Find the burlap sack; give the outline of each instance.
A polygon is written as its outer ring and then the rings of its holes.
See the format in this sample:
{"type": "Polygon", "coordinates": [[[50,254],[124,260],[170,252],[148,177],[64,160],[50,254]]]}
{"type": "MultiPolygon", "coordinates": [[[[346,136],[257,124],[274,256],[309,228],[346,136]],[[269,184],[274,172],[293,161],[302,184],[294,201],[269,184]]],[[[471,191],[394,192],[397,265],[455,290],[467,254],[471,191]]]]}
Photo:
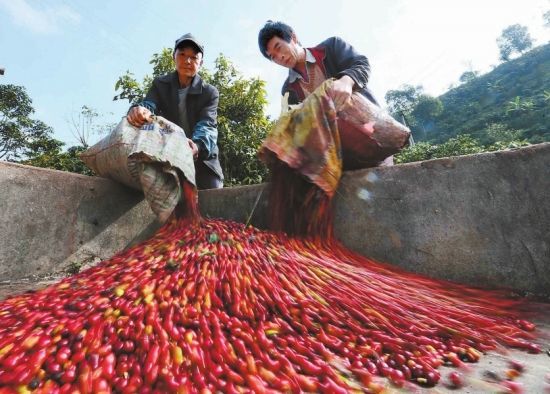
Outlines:
{"type": "Polygon", "coordinates": [[[144,192],[145,197],[154,213],[158,216],[160,222],[166,221],[182,197],[181,188],[181,182],[185,180],[195,185],[195,168],[191,149],[188,144],[187,137],[181,128],[173,123],[161,117],[155,117],[153,122],[145,125],[141,129],[131,126],[125,116],[114,130],[106,137],[81,154],[81,158],[87,166],[100,176],[112,179],[144,192]]]}
{"type": "Polygon", "coordinates": [[[337,108],[338,123],[343,159],[343,166],[345,170],[350,170],[371,167],[379,165],[388,157],[400,151],[408,141],[410,134],[410,130],[390,116],[388,112],[377,106],[359,93],[353,93],[351,97],[341,108],[337,108]]]}

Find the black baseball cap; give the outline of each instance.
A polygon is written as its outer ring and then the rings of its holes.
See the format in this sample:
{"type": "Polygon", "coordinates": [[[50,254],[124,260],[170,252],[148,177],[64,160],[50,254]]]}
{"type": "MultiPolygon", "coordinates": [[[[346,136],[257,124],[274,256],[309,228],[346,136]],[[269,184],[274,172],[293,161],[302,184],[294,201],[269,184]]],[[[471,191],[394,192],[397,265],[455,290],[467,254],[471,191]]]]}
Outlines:
{"type": "Polygon", "coordinates": [[[188,42],[192,44],[196,47],[197,51],[202,53],[204,56],[204,47],[192,34],[188,33],[182,36],[175,41],[174,52],[178,47],[182,46],[183,43],[188,42]]]}

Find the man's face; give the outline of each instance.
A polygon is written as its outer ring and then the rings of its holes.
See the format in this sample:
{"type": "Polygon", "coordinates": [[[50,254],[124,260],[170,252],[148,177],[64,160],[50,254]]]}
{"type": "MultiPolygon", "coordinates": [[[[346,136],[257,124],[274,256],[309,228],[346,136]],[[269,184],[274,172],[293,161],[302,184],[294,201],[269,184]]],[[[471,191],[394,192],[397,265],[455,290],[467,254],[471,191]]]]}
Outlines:
{"type": "Polygon", "coordinates": [[[178,48],[174,54],[174,58],[178,74],[182,76],[191,78],[195,76],[200,68],[202,64],[202,52],[197,52],[194,48],[189,46],[189,47],[178,48]]]}
{"type": "Polygon", "coordinates": [[[291,41],[287,42],[283,39],[277,36],[273,36],[268,42],[266,47],[267,53],[271,60],[277,64],[287,68],[294,68],[296,65],[302,50],[301,46],[297,42],[295,37],[292,37],[291,41]]]}

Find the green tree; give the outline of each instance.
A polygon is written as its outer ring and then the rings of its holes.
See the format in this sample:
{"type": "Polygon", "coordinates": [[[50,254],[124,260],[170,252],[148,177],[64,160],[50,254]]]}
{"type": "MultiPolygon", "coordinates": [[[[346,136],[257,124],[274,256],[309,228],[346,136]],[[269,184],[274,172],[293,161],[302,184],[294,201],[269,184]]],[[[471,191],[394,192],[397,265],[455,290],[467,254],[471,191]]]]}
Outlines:
{"type": "Polygon", "coordinates": [[[530,143],[526,140],[515,140],[507,142],[502,141],[498,141],[491,145],[486,148],[486,151],[497,151],[511,149],[515,149],[526,146],[530,145],[530,143]]]}
{"type": "Polygon", "coordinates": [[[385,101],[387,102],[389,111],[396,119],[400,119],[402,115],[405,117],[407,122],[411,122],[408,118],[423,93],[423,87],[419,86],[403,85],[400,89],[390,90],[385,94],[385,101]]]}
{"type": "Polygon", "coordinates": [[[218,118],[220,157],[227,185],[248,184],[255,184],[264,181],[267,175],[267,169],[259,159],[257,153],[270,128],[272,123],[265,115],[265,108],[267,104],[265,82],[259,78],[245,79],[229,59],[222,55],[215,60],[215,71],[212,75],[206,71],[202,74],[205,80],[218,88],[220,93],[220,99],[218,111],[218,118]]]}
{"type": "Polygon", "coordinates": [[[443,112],[443,105],[440,99],[424,94],[419,96],[418,100],[411,113],[413,121],[413,127],[416,127],[423,132],[425,138],[427,133],[433,130],[436,119],[443,112]]]}
{"type": "Polygon", "coordinates": [[[502,80],[498,80],[494,81],[488,81],[486,84],[486,85],[488,89],[494,92],[500,93],[503,89],[503,85],[502,80]]]}
{"type": "Polygon", "coordinates": [[[52,138],[52,129],[40,120],[34,120],[29,117],[34,111],[31,100],[24,87],[12,85],[0,85],[0,159],[18,162],[22,164],[92,175],[91,171],[83,163],[77,155],[86,148],[82,146],[71,147],[66,152],[62,152],[63,142],[52,138]]]}
{"type": "Polygon", "coordinates": [[[402,163],[441,158],[463,155],[479,153],[486,149],[475,139],[468,135],[459,135],[442,144],[437,145],[433,145],[427,142],[421,142],[405,149],[397,155],[395,157],[395,163],[402,163]]]}
{"type": "Polygon", "coordinates": [[[53,146],[49,151],[33,153],[28,159],[21,161],[22,164],[65,171],[87,175],[94,175],[92,171],[83,163],[79,156],[87,147],[81,146],[75,146],[71,147],[65,152],[60,151],[62,144],[58,146],[53,146]]]}
{"type": "Polygon", "coordinates": [[[63,143],[52,138],[52,129],[43,122],[39,120],[30,119],[30,115],[34,113],[32,102],[24,87],[13,85],[0,85],[0,159],[12,161],[27,157],[35,153],[44,153],[63,145],[63,143]]]}
{"type": "Polygon", "coordinates": [[[163,48],[160,53],[153,54],[149,64],[153,65],[152,75],[145,75],[141,83],[136,80],[133,73],[127,70],[125,74],[119,78],[115,84],[115,91],[121,90],[119,94],[115,95],[113,101],[126,99],[133,105],[143,100],[152,83],[154,78],[169,73],[175,69],[175,65],[171,49],[167,48],[163,48]]]}
{"type": "Polygon", "coordinates": [[[506,114],[513,113],[518,113],[526,111],[530,111],[534,109],[535,104],[532,99],[523,99],[519,96],[515,96],[514,99],[509,101],[506,105],[506,114]]]}
{"type": "Polygon", "coordinates": [[[527,27],[517,24],[506,27],[502,32],[501,36],[497,38],[497,42],[500,52],[500,59],[504,61],[508,61],[512,53],[516,52],[521,54],[532,47],[533,41],[528,32],[527,27]]]}
{"type": "Polygon", "coordinates": [[[472,81],[477,78],[477,77],[479,73],[478,71],[466,71],[459,77],[459,81],[462,83],[467,83],[472,81]]]}
{"type": "Polygon", "coordinates": [[[507,125],[500,123],[493,123],[487,126],[486,133],[490,143],[500,142],[507,143],[514,141],[523,140],[522,131],[520,130],[509,129],[507,125]]]}
{"type": "MultiPolygon", "coordinates": [[[[443,102],[443,111],[437,118],[433,131],[428,134],[430,142],[439,144],[459,134],[469,134],[478,139],[483,146],[491,143],[486,134],[487,125],[494,123],[501,123],[514,130],[521,130],[523,137],[533,144],[550,140],[550,132],[548,132],[548,119],[550,119],[550,62],[550,43],[536,47],[507,62],[501,63],[491,71],[479,76],[469,83],[462,84],[437,97],[443,102]]],[[[419,142],[423,140],[418,128],[409,124],[414,133],[415,141],[419,142]]]]}
{"type": "MultiPolygon", "coordinates": [[[[226,180],[224,185],[249,184],[263,182],[267,174],[267,168],[257,159],[257,151],[272,123],[265,114],[266,100],[265,82],[256,78],[247,79],[243,77],[230,60],[221,54],[215,61],[215,69],[213,73],[203,67],[199,73],[205,81],[217,87],[220,93],[218,116],[220,159],[226,180]]],[[[146,75],[140,84],[130,71],[118,79],[114,89],[121,92],[115,96],[114,100],[126,99],[132,104],[142,101],[154,78],[175,70],[171,50],[165,48],[158,54],[154,54],[150,62],[153,67],[152,76],[146,75]]]]}
{"type": "Polygon", "coordinates": [[[511,112],[517,112],[521,111],[522,107],[522,102],[521,97],[517,96],[512,100],[508,101],[507,105],[506,106],[506,112],[507,114],[511,112]]]}
{"type": "Polygon", "coordinates": [[[393,157],[396,164],[399,164],[413,162],[427,160],[433,158],[433,153],[435,146],[428,142],[423,141],[415,144],[404,149],[393,157]]]}
{"type": "Polygon", "coordinates": [[[509,129],[505,124],[497,123],[492,123],[487,128],[486,133],[488,140],[487,151],[493,151],[516,148],[523,146],[529,145],[529,143],[523,136],[523,132],[520,130],[509,129]]]}
{"type": "Polygon", "coordinates": [[[492,142],[486,145],[482,145],[478,140],[467,134],[461,134],[441,144],[434,144],[427,142],[421,142],[406,148],[393,157],[397,164],[441,158],[502,150],[507,149],[513,149],[529,145],[527,141],[521,137],[521,131],[507,129],[505,125],[499,124],[493,124],[488,127],[487,132],[492,137],[492,142]]]}
{"type": "Polygon", "coordinates": [[[463,155],[473,154],[482,152],[484,149],[476,139],[467,134],[462,134],[450,139],[444,143],[439,145],[434,152],[434,157],[439,158],[463,155]]]}

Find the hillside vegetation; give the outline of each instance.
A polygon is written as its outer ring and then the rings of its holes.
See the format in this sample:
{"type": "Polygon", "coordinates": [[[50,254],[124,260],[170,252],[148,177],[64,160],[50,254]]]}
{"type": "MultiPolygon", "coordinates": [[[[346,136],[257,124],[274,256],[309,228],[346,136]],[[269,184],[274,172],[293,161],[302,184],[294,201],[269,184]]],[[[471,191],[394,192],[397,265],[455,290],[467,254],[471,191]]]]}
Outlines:
{"type": "Polygon", "coordinates": [[[443,107],[442,111],[433,121],[432,125],[423,132],[421,126],[417,128],[418,140],[430,140],[437,143],[443,142],[460,134],[469,134],[484,144],[493,142],[494,136],[490,134],[491,125],[499,124],[504,129],[514,131],[521,137],[532,143],[550,141],[549,127],[550,123],[550,43],[533,49],[520,57],[503,63],[490,72],[480,76],[476,76],[469,81],[447,92],[439,97],[443,107]]]}

